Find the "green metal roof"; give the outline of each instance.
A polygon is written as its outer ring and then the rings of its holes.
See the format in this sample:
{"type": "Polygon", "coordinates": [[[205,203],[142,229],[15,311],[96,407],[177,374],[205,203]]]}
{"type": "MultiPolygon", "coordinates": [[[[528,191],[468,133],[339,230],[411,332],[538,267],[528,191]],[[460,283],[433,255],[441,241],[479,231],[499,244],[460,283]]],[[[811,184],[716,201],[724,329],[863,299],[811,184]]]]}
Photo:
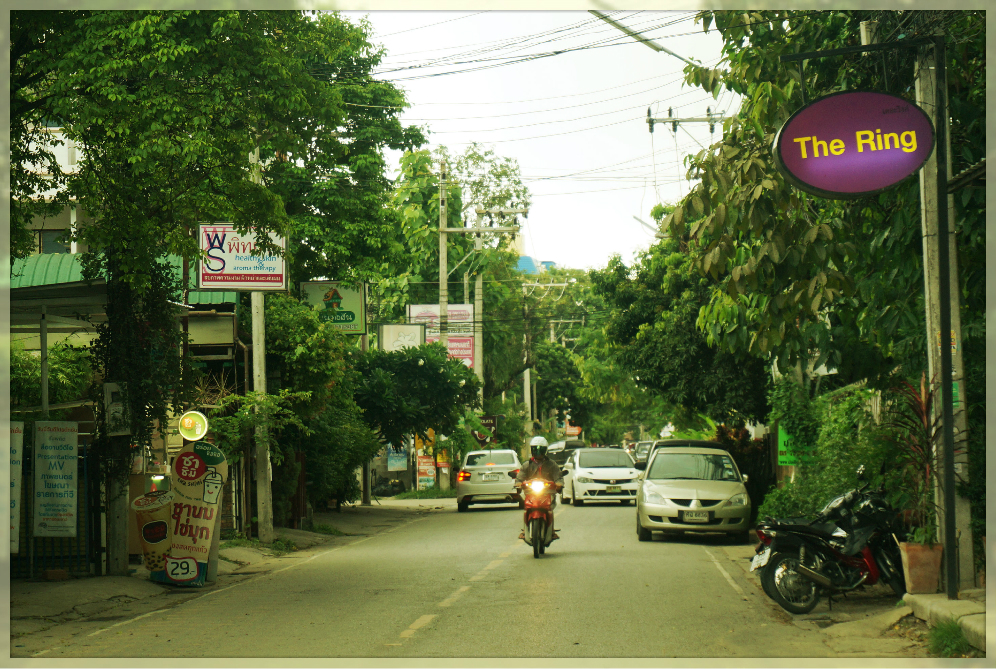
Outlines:
{"type": "MultiPolygon", "coordinates": [[[[45,286],[84,281],[80,259],[81,254],[40,254],[15,261],[11,268],[11,289],[45,286]]],[[[238,303],[238,292],[199,292],[191,289],[188,296],[188,304],[215,304],[238,303]]],[[[182,273],[182,259],[178,256],[168,256],[167,260],[174,268],[178,276],[182,273]]],[[[196,263],[192,263],[189,269],[190,285],[194,287],[196,276],[196,263]]]]}

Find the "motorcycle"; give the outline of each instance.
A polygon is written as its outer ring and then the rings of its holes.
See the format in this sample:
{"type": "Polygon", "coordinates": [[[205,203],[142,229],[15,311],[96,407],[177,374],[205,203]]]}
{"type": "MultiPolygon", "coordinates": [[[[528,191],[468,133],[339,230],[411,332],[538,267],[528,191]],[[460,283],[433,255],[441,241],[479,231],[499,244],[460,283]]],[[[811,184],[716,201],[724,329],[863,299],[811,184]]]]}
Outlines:
{"type": "MultiPolygon", "coordinates": [[[[522,483],[525,510],[524,517],[526,530],[524,536],[524,541],[533,548],[534,557],[539,558],[553,541],[554,527],[552,507],[552,500],[557,491],[558,487],[555,483],[537,478],[527,480],[522,483]]],[[[509,477],[515,477],[518,472],[509,472],[509,477]]]]}
{"type": "MultiPolygon", "coordinates": [[[[889,585],[899,597],[906,591],[898,543],[903,532],[897,512],[884,498],[885,486],[869,492],[867,483],[830,501],[812,522],[802,519],[767,519],[756,527],[756,533],[761,541],[752,562],[751,571],[761,569],[762,589],[785,610],[799,614],[810,613],[816,606],[821,595],[827,593],[830,608],[832,595],[844,593],[882,581],[889,585]]],[[[861,481],[864,473],[864,466],[857,470],[861,481]]]]}

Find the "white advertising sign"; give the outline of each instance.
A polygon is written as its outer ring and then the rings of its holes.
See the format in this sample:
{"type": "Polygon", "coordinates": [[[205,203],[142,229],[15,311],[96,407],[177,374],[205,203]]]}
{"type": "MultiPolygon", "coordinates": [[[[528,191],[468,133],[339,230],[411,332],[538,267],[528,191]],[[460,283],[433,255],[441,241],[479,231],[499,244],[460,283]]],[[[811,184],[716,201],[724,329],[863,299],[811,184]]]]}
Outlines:
{"type": "MultiPolygon", "coordinates": [[[[199,225],[199,248],[207,254],[207,259],[201,259],[198,271],[198,289],[203,290],[234,291],[279,291],[287,289],[287,271],[283,255],[252,255],[257,243],[252,232],[245,235],[238,233],[230,222],[199,225]]],[[[271,233],[270,238],[277,246],[286,251],[286,240],[271,233]]]]}
{"type": "Polygon", "coordinates": [[[34,470],[34,537],[75,537],[77,526],[77,452],[78,422],[38,421],[35,425],[34,470]]]}
{"type": "Polygon", "coordinates": [[[379,346],[382,350],[391,351],[401,350],[406,348],[419,346],[425,343],[425,326],[420,324],[383,324],[378,326],[378,338],[379,346]]]}
{"type": "Polygon", "coordinates": [[[19,541],[22,479],[23,445],[23,432],[24,426],[23,422],[15,422],[11,421],[10,426],[10,553],[19,553],[19,541]]]}
{"type": "MultiPolygon", "coordinates": [[[[449,304],[448,309],[448,352],[451,357],[459,359],[468,367],[473,367],[474,353],[474,337],[473,304],[449,304]]],[[[408,305],[408,315],[410,323],[424,323],[426,327],[425,341],[428,343],[438,341],[440,337],[439,330],[439,304],[430,304],[426,305],[408,305]]]]}

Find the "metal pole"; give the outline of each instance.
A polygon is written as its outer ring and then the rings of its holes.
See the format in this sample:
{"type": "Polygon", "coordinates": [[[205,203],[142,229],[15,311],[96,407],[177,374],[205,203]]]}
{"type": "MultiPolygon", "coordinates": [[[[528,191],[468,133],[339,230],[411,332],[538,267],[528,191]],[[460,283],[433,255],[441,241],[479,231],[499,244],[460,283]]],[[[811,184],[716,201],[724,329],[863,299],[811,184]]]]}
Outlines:
{"type": "Polygon", "coordinates": [[[42,305],[41,310],[40,327],[39,332],[40,336],[41,376],[41,401],[43,420],[49,419],[49,371],[48,348],[47,313],[46,306],[42,305]]]}
{"type": "Polygon", "coordinates": [[[935,111],[937,166],[937,181],[939,285],[940,328],[941,332],[940,380],[942,401],[944,526],[944,553],[947,598],[954,600],[958,598],[958,573],[955,516],[955,488],[952,391],[952,362],[950,338],[951,326],[951,309],[949,243],[947,154],[945,46],[945,36],[936,36],[934,48],[935,70],[935,111]]]}
{"type": "MultiPolygon", "coordinates": [[[[362,493],[361,504],[364,506],[371,506],[371,501],[370,460],[363,462],[362,469],[362,482],[361,489],[362,493]]],[[[362,352],[368,351],[368,335],[365,334],[360,336],[360,347],[362,352]]]]}
{"type": "Polygon", "coordinates": [[[444,348],[448,350],[448,271],[446,227],[447,220],[446,185],[446,163],[441,161],[439,195],[440,211],[439,226],[439,325],[440,330],[439,339],[444,348]]]}

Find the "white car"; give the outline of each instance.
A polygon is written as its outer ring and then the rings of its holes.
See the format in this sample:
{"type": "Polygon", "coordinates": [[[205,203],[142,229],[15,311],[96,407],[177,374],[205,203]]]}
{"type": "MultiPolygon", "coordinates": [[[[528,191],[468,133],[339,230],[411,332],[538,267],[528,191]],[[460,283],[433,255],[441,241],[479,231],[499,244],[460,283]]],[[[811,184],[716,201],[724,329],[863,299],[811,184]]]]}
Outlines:
{"type": "Polygon", "coordinates": [[[742,541],[746,538],[751,514],[751,502],[744,484],[748,477],[740,474],[731,456],[723,448],[681,447],[659,447],[651,453],[650,462],[637,464],[643,470],[640,494],[638,498],[636,529],[639,541],[649,541],[656,530],[666,535],[687,532],[724,532],[734,541],[742,541]]]}
{"type": "Polygon", "coordinates": [[[474,450],[466,454],[457,478],[457,500],[458,512],[466,512],[471,503],[516,503],[522,506],[523,499],[515,487],[515,479],[507,473],[520,470],[520,462],[515,450],[474,450]]]}
{"type": "Polygon", "coordinates": [[[564,476],[564,487],[562,491],[562,504],[570,502],[577,507],[587,501],[619,501],[623,504],[628,504],[636,497],[639,486],[638,478],[639,472],[635,467],[633,458],[621,448],[580,448],[574,450],[564,464],[569,473],[564,476]]]}

